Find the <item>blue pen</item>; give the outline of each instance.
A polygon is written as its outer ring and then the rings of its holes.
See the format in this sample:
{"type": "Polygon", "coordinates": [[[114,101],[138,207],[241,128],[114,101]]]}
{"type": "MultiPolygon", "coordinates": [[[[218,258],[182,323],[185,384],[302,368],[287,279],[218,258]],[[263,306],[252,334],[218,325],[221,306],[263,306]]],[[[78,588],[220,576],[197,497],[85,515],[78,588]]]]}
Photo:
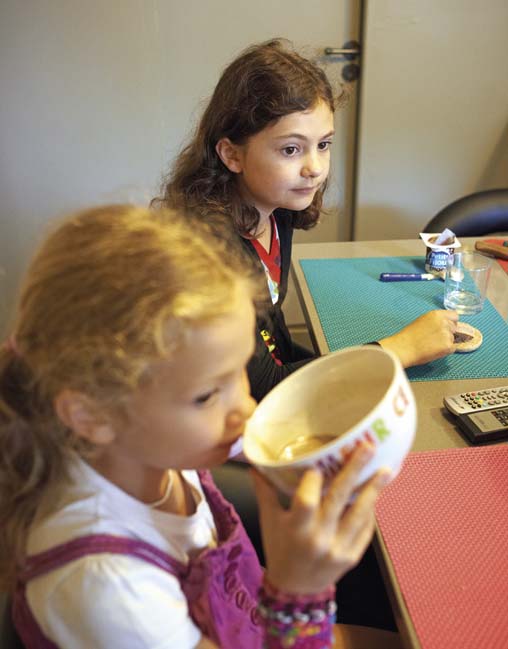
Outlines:
{"type": "Polygon", "coordinates": [[[440,279],[440,277],[431,273],[381,273],[379,277],[380,281],[386,282],[405,281],[414,281],[429,280],[440,279]]]}

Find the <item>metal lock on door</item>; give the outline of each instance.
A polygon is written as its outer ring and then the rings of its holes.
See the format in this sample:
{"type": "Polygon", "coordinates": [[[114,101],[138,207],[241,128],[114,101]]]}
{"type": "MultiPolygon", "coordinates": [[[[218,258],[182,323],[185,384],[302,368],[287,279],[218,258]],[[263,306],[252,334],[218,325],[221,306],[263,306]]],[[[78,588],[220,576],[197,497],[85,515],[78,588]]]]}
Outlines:
{"type": "Polygon", "coordinates": [[[342,67],[342,77],[345,82],[350,83],[355,81],[359,78],[360,70],[359,64],[354,62],[360,57],[361,51],[360,42],[353,40],[344,43],[341,48],[328,47],[324,48],[324,54],[328,57],[338,57],[350,62],[342,67]]]}

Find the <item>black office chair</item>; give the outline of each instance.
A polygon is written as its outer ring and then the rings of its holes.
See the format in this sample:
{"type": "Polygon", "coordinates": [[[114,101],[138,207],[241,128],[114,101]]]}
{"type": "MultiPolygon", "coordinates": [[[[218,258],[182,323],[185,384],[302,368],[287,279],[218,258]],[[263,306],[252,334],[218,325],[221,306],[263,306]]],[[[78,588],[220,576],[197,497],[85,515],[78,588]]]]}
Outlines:
{"type": "Polygon", "coordinates": [[[473,193],[454,201],[439,211],[426,225],[422,232],[442,232],[445,228],[449,228],[458,236],[482,236],[497,233],[508,233],[508,188],[504,189],[494,189],[473,193]]]}

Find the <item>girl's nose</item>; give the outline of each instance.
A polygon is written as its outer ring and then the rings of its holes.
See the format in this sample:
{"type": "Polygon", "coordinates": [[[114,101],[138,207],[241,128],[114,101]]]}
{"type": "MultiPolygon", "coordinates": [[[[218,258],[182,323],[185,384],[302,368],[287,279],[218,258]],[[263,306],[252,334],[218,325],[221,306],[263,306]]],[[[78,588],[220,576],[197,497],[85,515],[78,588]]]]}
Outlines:
{"type": "Polygon", "coordinates": [[[317,154],[309,154],[304,161],[304,165],[302,169],[301,175],[306,178],[314,178],[319,176],[322,174],[324,167],[324,163],[317,154]]]}
{"type": "Polygon", "coordinates": [[[239,403],[238,410],[239,414],[247,419],[251,416],[256,406],[256,401],[252,397],[250,393],[250,386],[246,371],[244,372],[238,403],[239,403]]]}
{"type": "Polygon", "coordinates": [[[246,420],[250,417],[256,406],[256,401],[250,396],[250,387],[246,372],[245,372],[238,383],[238,385],[235,396],[228,418],[228,424],[231,426],[239,426],[244,424],[246,420]]]}
{"type": "Polygon", "coordinates": [[[233,409],[229,413],[226,420],[226,427],[231,430],[238,429],[242,430],[245,423],[251,415],[255,408],[256,404],[253,398],[247,395],[247,397],[237,403],[233,409]]]}

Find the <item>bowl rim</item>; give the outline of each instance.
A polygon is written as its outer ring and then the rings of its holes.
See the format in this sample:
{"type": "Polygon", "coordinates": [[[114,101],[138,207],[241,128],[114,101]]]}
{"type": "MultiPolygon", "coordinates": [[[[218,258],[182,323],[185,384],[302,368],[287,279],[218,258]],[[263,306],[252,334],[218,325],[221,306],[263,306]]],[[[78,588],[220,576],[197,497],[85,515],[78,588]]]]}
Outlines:
{"type": "MultiPolygon", "coordinates": [[[[261,400],[246,424],[243,437],[243,452],[248,461],[252,464],[267,468],[285,468],[305,464],[323,454],[323,450],[336,444],[340,441],[341,445],[347,442],[348,438],[356,435],[359,429],[363,428],[366,420],[371,419],[373,414],[379,407],[393,387],[396,381],[399,381],[400,372],[404,373],[401,363],[395,353],[378,345],[362,345],[337,350],[313,360],[289,375],[282,381],[261,400]],[[302,454],[296,459],[281,460],[267,459],[261,462],[250,458],[247,452],[246,444],[251,436],[249,432],[249,427],[256,416],[256,413],[262,404],[275,393],[281,385],[288,381],[291,381],[294,376],[306,370],[309,366],[327,361],[331,357],[356,352],[360,350],[383,354],[391,359],[392,363],[393,374],[381,400],[377,403],[351,428],[339,437],[335,437],[315,450],[302,454]]],[[[254,438],[255,433],[251,433],[254,438]]]]}

